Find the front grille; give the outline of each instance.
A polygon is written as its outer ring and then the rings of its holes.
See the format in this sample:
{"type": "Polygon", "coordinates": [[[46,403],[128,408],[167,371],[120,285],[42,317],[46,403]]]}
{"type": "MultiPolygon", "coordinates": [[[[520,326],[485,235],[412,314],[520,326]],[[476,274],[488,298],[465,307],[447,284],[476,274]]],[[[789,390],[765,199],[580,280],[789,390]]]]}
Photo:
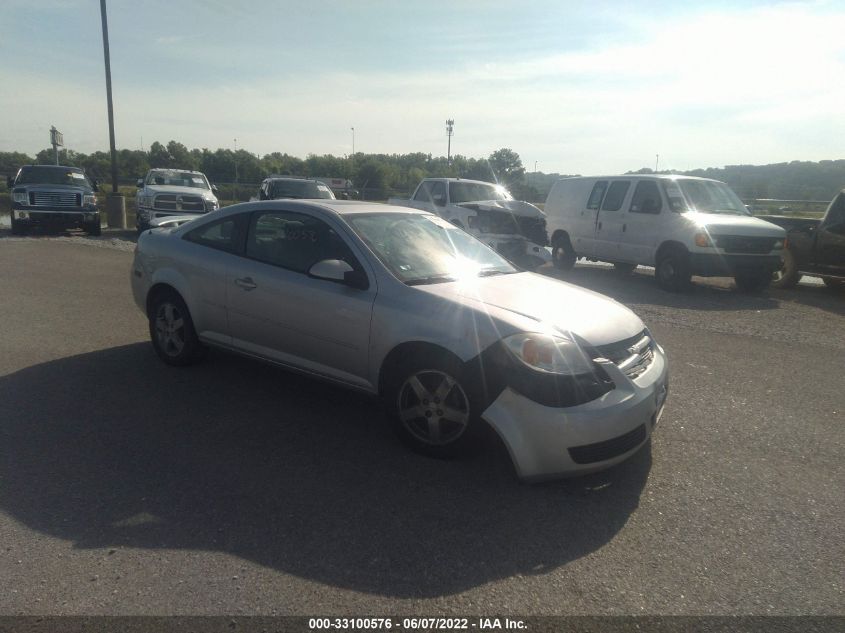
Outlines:
{"type": "Polygon", "coordinates": [[[633,379],[645,372],[654,360],[654,344],[647,331],[645,330],[638,335],[612,344],[596,347],[595,350],[600,358],[604,358],[616,364],[627,377],[633,379]]]}
{"type": "Polygon", "coordinates": [[[712,237],[716,245],[727,253],[762,254],[767,254],[771,251],[778,238],[766,237],[736,236],[727,235],[717,235],[712,237]]]}
{"type": "Polygon", "coordinates": [[[69,207],[77,207],[81,206],[81,194],[70,192],[45,192],[37,191],[29,193],[29,200],[30,206],[69,207]]]}
{"type": "Polygon", "coordinates": [[[205,211],[204,202],[202,196],[171,194],[160,194],[155,197],[154,205],[154,209],[168,211],[205,211]]]}
{"type": "Polygon", "coordinates": [[[546,227],[546,220],[542,218],[523,217],[517,216],[516,218],[520,231],[523,235],[534,243],[540,246],[547,246],[549,243],[546,227]]]}
{"type": "Polygon", "coordinates": [[[623,454],[633,449],[645,441],[647,435],[645,425],[641,425],[633,430],[623,435],[605,441],[574,447],[568,449],[571,459],[578,464],[589,464],[608,460],[623,454]]]}

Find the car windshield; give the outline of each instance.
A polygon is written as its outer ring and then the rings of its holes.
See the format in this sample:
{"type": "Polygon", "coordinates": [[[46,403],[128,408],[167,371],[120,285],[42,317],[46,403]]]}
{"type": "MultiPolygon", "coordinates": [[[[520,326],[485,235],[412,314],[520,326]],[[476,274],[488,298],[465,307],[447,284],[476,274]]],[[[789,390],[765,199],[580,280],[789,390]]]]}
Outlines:
{"type": "Polygon", "coordinates": [[[685,179],[679,179],[663,184],[672,210],[677,211],[695,211],[703,213],[710,213],[740,215],[750,215],[744,204],[726,184],[716,181],[685,179]]]}
{"type": "Polygon", "coordinates": [[[336,199],[330,188],[321,182],[316,182],[305,180],[276,180],[272,182],[270,193],[270,197],[274,199],[292,198],[305,199],[336,199]]]}
{"type": "Polygon", "coordinates": [[[370,214],[352,215],[348,220],[355,231],[390,271],[399,279],[409,285],[416,285],[454,281],[484,276],[519,272],[501,256],[481,242],[438,216],[422,214],[390,213],[370,214]]]}
{"type": "Polygon", "coordinates": [[[82,171],[74,170],[58,166],[40,166],[36,167],[23,167],[15,182],[16,185],[33,184],[70,185],[80,186],[91,188],[91,183],[82,171]]]}
{"type": "Polygon", "coordinates": [[[509,192],[503,187],[499,185],[483,183],[461,182],[449,182],[449,199],[454,204],[477,201],[496,200],[512,200],[513,198],[509,192]]]}
{"type": "Polygon", "coordinates": [[[155,185],[178,186],[205,189],[210,189],[208,182],[203,174],[173,170],[160,170],[151,172],[147,178],[146,183],[150,185],[155,185]]]}

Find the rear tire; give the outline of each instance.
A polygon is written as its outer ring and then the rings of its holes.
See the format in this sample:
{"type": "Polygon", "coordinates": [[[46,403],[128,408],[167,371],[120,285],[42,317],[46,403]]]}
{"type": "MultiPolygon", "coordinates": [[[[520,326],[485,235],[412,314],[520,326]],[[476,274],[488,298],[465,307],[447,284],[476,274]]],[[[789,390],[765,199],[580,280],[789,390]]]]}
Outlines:
{"type": "Polygon", "coordinates": [[[563,236],[556,239],[552,246],[552,258],[555,268],[565,271],[571,270],[574,266],[577,259],[577,255],[572,247],[568,236],[563,236]]]}
{"type": "Polygon", "coordinates": [[[800,281],[801,275],[798,270],[794,255],[787,249],[783,251],[782,260],[782,268],[774,273],[771,281],[771,285],[776,288],[787,288],[794,287],[800,281]]]}
{"type": "Polygon", "coordinates": [[[174,291],[163,291],[156,296],[152,303],[148,318],[150,335],[154,349],[161,360],[170,365],[177,366],[186,366],[197,362],[204,357],[206,349],[199,341],[188,309],[181,297],[174,291]]]}
{"type": "Polygon", "coordinates": [[[655,276],[658,284],[662,289],[673,292],[680,292],[685,290],[689,287],[691,279],[691,271],[688,253],[680,248],[670,248],[660,254],[656,263],[655,272],[655,276]]]}
{"type": "Polygon", "coordinates": [[[477,437],[482,424],[479,416],[482,409],[482,404],[464,375],[462,363],[450,354],[431,351],[400,361],[398,365],[389,370],[389,376],[385,384],[384,395],[394,428],[401,441],[415,452],[437,458],[451,458],[465,455],[477,446],[477,437]]]}

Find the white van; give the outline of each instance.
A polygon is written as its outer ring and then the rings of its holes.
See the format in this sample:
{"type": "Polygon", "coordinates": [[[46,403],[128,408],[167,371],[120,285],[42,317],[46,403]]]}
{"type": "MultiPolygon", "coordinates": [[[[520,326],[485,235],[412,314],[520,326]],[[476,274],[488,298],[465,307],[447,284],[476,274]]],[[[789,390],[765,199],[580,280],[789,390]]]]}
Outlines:
{"type": "Polygon", "coordinates": [[[662,288],[680,291],[689,284],[691,276],[733,276],[739,289],[751,292],[762,290],[771,282],[773,272],[780,269],[786,233],[782,228],[751,216],[745,206],[727,185],[717,180],[675,175],[626,175],[621,176],[565,178],[555,182],[548,196],[545,209],[554,263],[560,269],[571,269],[578,258],[613,263],[620,271],[631,271],[638,265],[654,266],[656,279],[662,288]]]}

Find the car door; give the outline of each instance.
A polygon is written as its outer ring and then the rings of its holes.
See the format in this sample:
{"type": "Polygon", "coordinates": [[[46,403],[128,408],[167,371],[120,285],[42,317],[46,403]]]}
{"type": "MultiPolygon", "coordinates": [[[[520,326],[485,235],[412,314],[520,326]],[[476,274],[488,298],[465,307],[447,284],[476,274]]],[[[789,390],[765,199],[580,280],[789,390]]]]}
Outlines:
{"type": "Polygon", "coordinates": [[[301,211],[268,210],[253,213],[248,226],[244,256],[231,266],[227,291],[227,306],[233,346],[244,351],[347,383],[367,388],[372,387],[366,382],[372,308],[376,295],[374,275],[362,265],[363,258],[357,256],[344,237],[345,230],[325,219],[301,211]],[[310,277],[308,273],[313,264],[326,259],[339,259],[368,274],[369,288],[362,290],[341,283],[310,277]]]}
{"type": "Polygon", "coordinates": [[[613,180],[606,193],[596,220],[594,253],[596,258],[606,261],[613,262],[625,261],[622,254],[621,244],[624,238],[623,231],[624,220],[623,205],[630,189],[631,180],[613,180]]]}
{"type": "Polygon", "coordinates": [[[845,275],[845,194],[840,193],[830,206],[823,221],[816,231],[816,253],[817,265],[820,272],[826,272],[839,276],[845,275]]]}
{"type": "Polygon", "coordinates": [[[248,217],[242,214],[204,224],[185,234],[178,256],[177,267],[186,282],[186,287],[191,292],[187,298],[196,333],[202,339],[227,345],[231,342],[226,306],[227,276],[230,265],[241,245],[248,217]]]}
{"type": "Polygon", "coordinates": [[[630,204],[623,215],[622,220],[620,247],[620,255],[625,263],[650,264],[653,260],[653,256],[659,231],[659,223],[663,220],[662,212],[664,207],[660,188],[656,180],[644,179],[638,181],[634,189],[630,204]]]}

